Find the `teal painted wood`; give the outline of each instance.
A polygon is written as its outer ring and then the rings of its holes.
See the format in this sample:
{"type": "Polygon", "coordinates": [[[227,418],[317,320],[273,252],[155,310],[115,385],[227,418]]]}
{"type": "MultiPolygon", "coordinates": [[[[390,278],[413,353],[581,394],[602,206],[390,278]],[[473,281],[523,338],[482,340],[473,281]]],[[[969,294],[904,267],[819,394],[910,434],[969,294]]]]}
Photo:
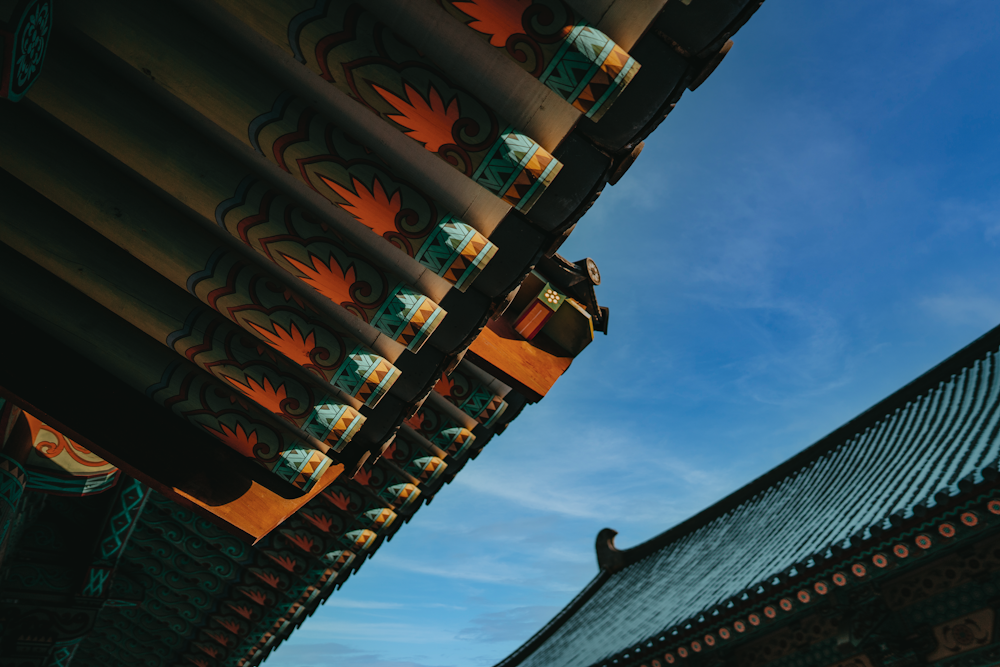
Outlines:
{"type": "Polygon", "coordinates": [[[1000,327],[787,463],[682,525],[623,554],[628,565],[614,573],[602,573],[583,593],[527,644],[501,663],[499,667],[584,667],[597,664],[701,616],[707,616],[746,593],[754,596],[760,584],[785,579],[793,570],[822,569],[836,551],[878,541],[879,532],[914,516],[914,510],[931,512],[966,487],[997,478],[1000,445],[1000,327]]]}
{"type": "MultiPolygon", "coordinates": [[[[141,599],[116,599],[115,592],[100,613],[92,633],[82,641],[73,659],[73,667],[135,664],[156,667],[190,664],[214,667],[232,666],[261,649],[261,635],[272,630],[277,621],[288,623],[290,610],[296,603],[298,618],[287,627],[291,628],[334,590],[384,539],[401,525],[394,514],[411,503],[385,491],[390,487],[410,486],[432,496],[447,465],[417,446],[398,439],[384,463],[369,465],[353,480],[338,480],[272,533],[253,546],[244,544],[207,520],[152,491],[120,555],[119,575],[124,583],[121,589],[142,591],[141,599]]],[[[471,452],[467,447],[448,456],[451,466],[461,467],[471,452]]],[[[267,655],[288,633],[276,635],[260,655],[267,655]]],[[[132,505],[123,499],[122,508],[132,505]]]]}
{"type": "Polygon", "coordinates": [[[27,476],[22,466],[11,458],[0,453],[0,546],[2,546],[9,528],[15,517],[18,503],[26,485],[27,476]]]}

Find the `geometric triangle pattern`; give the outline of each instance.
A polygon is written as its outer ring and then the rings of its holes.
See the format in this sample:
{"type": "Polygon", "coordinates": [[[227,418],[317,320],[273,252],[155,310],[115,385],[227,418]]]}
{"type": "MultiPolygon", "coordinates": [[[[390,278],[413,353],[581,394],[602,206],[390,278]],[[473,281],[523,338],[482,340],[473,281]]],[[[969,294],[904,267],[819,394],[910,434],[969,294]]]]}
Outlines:
{"type": "Polygon", "coordinates": [[[530,138],[517,131],[511,126],[507,126],[487,153],[486,157],[473,174],[472,178],[485,188],[514,207],[518,211],[527,212],[561,170],[562,164],[530,138]]]}
{"type": "Polygon", "coordinates": [[[353,549],[357,551],[362,551],[370,547],[377,537],[376,533],[367,529],[361,529],[348,532],[343,535],[341,540],[347,544],[353,549]]]}
{"type": "Polygon", "coordinates": [[[5,455],[0,454],[0,545],[2,545],[7,529],[11,524],[28,477],[20,464],[5,455]]]}
{"type": "Polygon", "coordinates": [[[599,120],[640,69],[640,65],[606,35],[581,21],[570,31],[566,45],[538,79],[593,121],[599,120]]]}
{"type": "Polygon", "coordinates": [[[405,467],[405,470],[419,480],[424,485],[428,487],[432,487],[437,478],[442,474],[448,465],[441,459],[435,456],[428,456],[415,459],[405,467]]]}
{"type": "Polygon", "coordinates": [[[385,394],[400,375],[400,371],[385,359],[380,356],[367,352],[363,346],[358,345],[349,355],[341,367],[341,371],[335,379],[336,384],[349,394],[359,399],[367,406],[373,406],[385,394]]]}
{"type": "Polygon", "coordinates": [[[472,1],[442,0],[441,5],[469,28],[481,34],[491,45],[592,120],[598,121],[639,70],[639,64],[605,34],[577,17],[565,3],[554,0],[535,0],[525,3],[509,3],[496,0],[478,0],[472,1]],[[539,15],[547,17],[543,26],[537,19],[539,15]]]}
{"type": "Polygon", "coordinates": [[[417,253],[415,258],[440,276],[453,283],[458,290],[464,291],[479,274],[496,253],[496,247],[481,234],[468,225],[457,220],[454,216],[446,214],[439,223],[437,231],[431,235],[417,253]]]}
{"type": "Polygon", "coordinates": [[[314,436],[322,442],[329,444],[334,451],[338,452],[342,451],[365,420],[361,414],[351,408],[337,403],[331,404],[317,404],[303,427],[306,432],[314,436]]]}
{"type": "Polygon", "coordinates": [[[273,473],[306,493],[326,470],[332,461],[315,449],[301,447],[303,448],[289,448],[282,452],[272,466],[268,466],[273,473]]]}
{"type": "Polygon", "coordinates": [[[444,414],[425,403],[407,422],[416,432],[449,454],[463,451],[476,437],[468,429],[457,424],[444,414]]]}
{"type": "Polygon", "coordinates": [[[411,483],[403,483],[390,486],[382,491],[379,497],[385,497],[401,511],[405,511],[418,497],[421,493],[419,488],[415,485],[411,483]]]}
{"type": "Polygon", "coordinates": [[[358,517],[367,523],[367,527],[375,531],[378,531],[391,525],[397,517],[397,514],[392,510],[388,508],[381,508],[377,509],[373,509],[363,513],[362,517],[358,517]]]}
{"type": "Polygon", "coordinates": [[[417,352],[443,319],[445,314],[441,307],[426,297],[405,286],[398,286],[388,297],[383,305],[372,319],[372,324],[387,336],[403,345],[410,351],[417,352]]]}

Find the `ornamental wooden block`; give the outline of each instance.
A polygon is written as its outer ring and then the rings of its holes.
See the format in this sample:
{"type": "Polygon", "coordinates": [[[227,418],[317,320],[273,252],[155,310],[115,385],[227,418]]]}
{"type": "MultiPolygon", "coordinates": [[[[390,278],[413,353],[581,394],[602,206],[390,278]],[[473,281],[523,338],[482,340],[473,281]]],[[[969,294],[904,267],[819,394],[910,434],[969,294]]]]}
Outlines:
{"type": "Polygon", "coordinates": [[[31,0],[14,6],[14,12],[8,17],[3,17],[3,12],[11,3],[0,3],[0,97],[17,103],[33,85],[41,73],[52,31],[53,11],[53,0],[31,0]]]}

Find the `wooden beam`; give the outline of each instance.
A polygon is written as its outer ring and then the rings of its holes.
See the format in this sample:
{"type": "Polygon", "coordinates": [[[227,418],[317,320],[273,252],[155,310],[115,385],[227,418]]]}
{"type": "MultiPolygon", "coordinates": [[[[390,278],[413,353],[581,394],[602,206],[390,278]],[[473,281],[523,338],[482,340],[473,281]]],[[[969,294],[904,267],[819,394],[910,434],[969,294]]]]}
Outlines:
{"type": "Polygon", "coordinates": [[[469,348],[469,354],[474,363],[499,379],[518,389],[532,402],[536,402],[546,395],[556,381],[569,367],[573,357],[563,356],[555,345],[551,345],[551,352],[540,346],[548,342],[543,333],[532,342],[526,341],[512,329],[503,318],[489,322],[469,348]]]}

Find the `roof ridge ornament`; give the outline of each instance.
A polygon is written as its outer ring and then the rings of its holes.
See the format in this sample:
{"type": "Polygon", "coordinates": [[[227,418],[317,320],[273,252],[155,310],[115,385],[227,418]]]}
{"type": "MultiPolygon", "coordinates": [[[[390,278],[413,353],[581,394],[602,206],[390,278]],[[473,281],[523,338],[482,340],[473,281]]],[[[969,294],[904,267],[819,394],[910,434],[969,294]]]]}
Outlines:
{"type": "Polygon", "coordinates": [[[618,532],[610,528],[604,528],[598,534],[596,540],[596,552],[599,569],[610,574],[618,571],[624,568],[627,564],[624,553],[616,548],[614,544],[614,539],[618,532]]]}

